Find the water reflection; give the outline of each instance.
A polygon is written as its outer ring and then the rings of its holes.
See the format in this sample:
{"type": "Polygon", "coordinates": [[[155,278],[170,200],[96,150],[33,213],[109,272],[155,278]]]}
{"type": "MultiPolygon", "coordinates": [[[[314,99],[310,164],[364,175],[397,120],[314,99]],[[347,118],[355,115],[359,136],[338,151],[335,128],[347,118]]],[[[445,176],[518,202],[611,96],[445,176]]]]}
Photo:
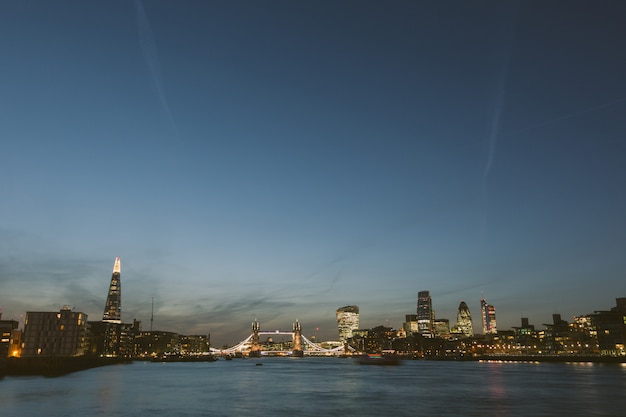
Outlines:
{"type": "Polygon", "coordinates": [[[626,367],[603,365],[407,361],[402,367],[364,367],[349,359],[281,358],[261,358],[263,366],[255,366],[255,360],[238,360],[209,363],[138,363],[94,369],[53,379],[39,378],[5,378],[0,383],[0,402],[4,415],[60,417],[70,415],[111,416],[246,416],[253,415],[290,416],[350,415],[369,416],[391,415],[398,416],[479,416],[483,417],[576,415],[609,416],[616,415],[614,411],[626,409],[626,367]]]}

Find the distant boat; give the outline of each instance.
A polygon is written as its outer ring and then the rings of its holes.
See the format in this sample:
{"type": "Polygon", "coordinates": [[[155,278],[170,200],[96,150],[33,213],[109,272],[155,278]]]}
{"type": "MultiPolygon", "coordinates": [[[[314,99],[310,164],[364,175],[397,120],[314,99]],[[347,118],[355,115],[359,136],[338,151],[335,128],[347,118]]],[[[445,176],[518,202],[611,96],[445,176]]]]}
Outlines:
{"type": "Polygon", "coordinates": [[[151,359],[151,362],[213,362],[218,360],[214,355],[191,355],[169,354],[164,354],[151,359]]]}
{"type": "Polygon", "coordinates": [[[393,355],[386,355],[376,353],[378,354],[368,354],[360,356],[357,360],[358,364],[365,365],[398,365],[400,362],[397,356],[393,355]]]}

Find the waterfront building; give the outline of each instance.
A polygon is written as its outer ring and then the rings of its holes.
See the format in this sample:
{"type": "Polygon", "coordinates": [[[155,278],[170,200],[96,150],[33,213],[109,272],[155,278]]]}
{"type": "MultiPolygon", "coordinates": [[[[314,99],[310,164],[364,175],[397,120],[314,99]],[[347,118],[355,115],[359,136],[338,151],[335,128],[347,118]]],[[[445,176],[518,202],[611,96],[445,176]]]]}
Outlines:
{"type": "Polygon", "coordinates": [[[590,315],[593,326],[596,327],[598,343],[601,354],[608,355],[626,355],[626,298],[617,298],[615,307],[608,311],[595,311],[594,314],[590,315]]]}
{"type": "Polygon", "coordinates": [[[421,291],[418,293],[417,304],[418,333],[425,337],[434,337],[434,314],[432,306],[432,300],[429,291],[421,291]]]}
{"type": "Polygon", "coordinates": [[[359,307],[355,305],[345,306],[337,309],[336,314],[336,319],[338,327],[339,337],[339,342],[345,342],[353,336],[353,332],[359,328],[359,307]]]}
{"type": "Polygon", "coordinates": [[[135,334],[134,324],[117,323],[113,323],[101,321],[88,321],[89,329],[89,353],[97,356],[118,357],[130,357],[134,356],[135,334]]]}
{"type": "Polygon", "coordinates": [[[474,334],[471,316],[470,311],[467,305],[464,301],[461,301],[458,309],[457,318],[457,322],[454,333],[456,333],[464,337],[472,337],[474,334]]]}
{"type": "Polygon", "coordinates": [[[553,324],[543,324],[546,328],[543,343],[545,351],[549,353],[556,354],[570,350],[569,347],[569,339],[570,328],[568,322],[562,319],[560,314],[553,314],[553,324]]]}
{"type": "Polygon", "coordinates": [[[102,321],[104,322],[121,324],[121,283],[120,279],[121,269],[121,262],[119,256],[115,260],[113,271],[110,283],[109,290],[106,302],[102,321]]]}
{"type": "Polygon", "coordinates": [[[541,350],[541,347],[539,338],[539,334],[536,330],[534,325],[530,324],[528,317],[521,317],[521,326],[517,327],[513,327],[514,331],[514,341],[520,353],[525,354],[535,354],[541,350]]]}
{"type": "Polygon", "coordinates": [[[181,353],[205,353],[210,351],[210,335],[189,335],[187,336],[180,336],[180,341],[181,353]]]}
{"type": "Polygon", "coordinates": [[[18,328],[19,326],[19,322],[15,320],[0,320],[0,358],[13,357],[19,357],[21,350],[21,332],[18,328]]]}
{"type": "Polygon", "coordinates": [[[149,331],[140,333],[135,339],[135,351],[136,355],[145,357],[156,356],[165,353],[179,353],[181,349],[180,341],[180,337],[177,333],[162,331],[149,331]]]}
{"type": "Polygon", "coordinates": [[[65,306],[58,312],[27,312],[26,316],[24,333],[22,357],[53,356],[59,357],[68,356],[80,356],[85,354],[87,349],[87,315],[81,312],[75,312],[70,306],[65,306]]]}
{"type": "Polygon", "coordinates": [[[381,326],[383,325],[372,328],[368,332],[365,341],[364,351],[370,353],[379,353],[383,351],[392,349],[392,343],[397,333],[391,327],[381,326]]]}
{"type": "Polygon", "coordinates": [[[597,335],[597,331],[592,322],[592,317],[589,315],[583,315],[581,316],[574,316],[573,322],[569,324],[570,330],[570,342],[572,350],[576,353],[581,354],[599,354],[599,348],[597,335]]]}
{"type": "Polygon", "coordinates": [[[483,334],[497,334],[495,306],[488,304],[484,298],[480,299],[481,309],[481,314],[483,330],[483,334]]]}

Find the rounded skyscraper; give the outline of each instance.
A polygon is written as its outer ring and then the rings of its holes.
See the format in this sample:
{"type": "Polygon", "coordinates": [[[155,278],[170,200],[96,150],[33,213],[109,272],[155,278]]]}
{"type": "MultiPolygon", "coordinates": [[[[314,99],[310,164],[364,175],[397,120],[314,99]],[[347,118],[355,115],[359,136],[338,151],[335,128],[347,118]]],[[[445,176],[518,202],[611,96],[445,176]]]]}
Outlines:
{"type": "Polygon", "coordinates": [[[461,301],[458,310],[456,331],[466,337],[470,337],[474,335],[473,327],[472,322],[471,315],[469,309],[467,305],[464,301],[461,301]]]}

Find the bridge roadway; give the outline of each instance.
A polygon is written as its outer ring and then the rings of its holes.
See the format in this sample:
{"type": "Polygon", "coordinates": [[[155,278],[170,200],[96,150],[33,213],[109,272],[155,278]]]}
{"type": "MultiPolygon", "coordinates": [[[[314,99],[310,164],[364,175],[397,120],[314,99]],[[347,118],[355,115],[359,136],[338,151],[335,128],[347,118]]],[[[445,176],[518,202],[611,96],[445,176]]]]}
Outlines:
{"type": "MultiPolygon", "coordinates": [[[[338,356],[346,353],[343,345],[330,349],[325,348],[302,335],[301,336],[303,343],[303,354],[306,356],[338,356]]],[[[212,353],[220,355],[226,355],[238,353],[249,353],[251,346],[251,340],[255,333],[249,335],[246,339],[227,349],[219,349],[211,348],[212,353]]],[[[258,331],[257,335],[290,335],[293,341],[294,331],[284,331],[276,330],[274,331],[258,331]]],[[[283,350],[283,351],[271,351],[261,351],[261,355],[266,355],[279,354],[288,355],[292,354],[292,351],[283,350]]],[[[353,351],[355,350],[349,347],[349,350],[353,351]]]]}

